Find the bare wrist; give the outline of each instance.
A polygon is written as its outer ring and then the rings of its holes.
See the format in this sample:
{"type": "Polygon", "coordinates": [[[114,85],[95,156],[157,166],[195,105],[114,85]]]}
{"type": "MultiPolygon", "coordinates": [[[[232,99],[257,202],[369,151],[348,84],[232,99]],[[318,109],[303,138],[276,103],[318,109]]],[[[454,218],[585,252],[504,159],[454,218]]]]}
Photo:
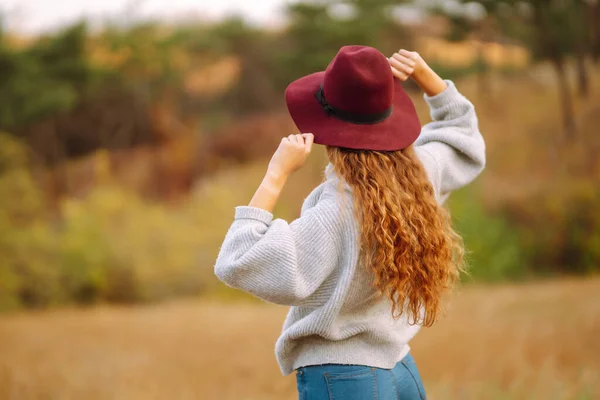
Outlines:
{"type": "Polygon", "coordinates": [[[447,87],[446,82],[430,67],[425,63],[422,68],[418,70],[413,74],[413,78],[415,81],[423,90],[428,96],[434,96],[444,91],[447,87]]]}
{"type": "Polygon", "coordinates": [[[249,204],[250,206],[263,209],[267,211],[272,212],[283,188],[287,179],[288,175],[273,169],[269,168],[259,187],[249,204]]]}
{"type": "Polygon", "coordinates": [[[285,172],[269,168],[266,173],[261,185],[263,185],[271,189],[281,190],[286,182],[289,175],[285,172]]]}

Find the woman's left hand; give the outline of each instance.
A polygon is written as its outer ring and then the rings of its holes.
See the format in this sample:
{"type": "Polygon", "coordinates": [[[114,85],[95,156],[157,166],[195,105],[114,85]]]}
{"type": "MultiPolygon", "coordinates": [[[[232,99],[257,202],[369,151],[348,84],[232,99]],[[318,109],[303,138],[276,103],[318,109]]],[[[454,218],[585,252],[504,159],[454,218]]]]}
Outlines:
{"type": "Polygon", "coordinates": [[[283,138],[278,148],[274,154],[269,164],[268,171],[277,175],[283,175],[287,176],[304,165],[311,151],[314,137],[311,133],[291,135],[287,137],[283,138]]]}

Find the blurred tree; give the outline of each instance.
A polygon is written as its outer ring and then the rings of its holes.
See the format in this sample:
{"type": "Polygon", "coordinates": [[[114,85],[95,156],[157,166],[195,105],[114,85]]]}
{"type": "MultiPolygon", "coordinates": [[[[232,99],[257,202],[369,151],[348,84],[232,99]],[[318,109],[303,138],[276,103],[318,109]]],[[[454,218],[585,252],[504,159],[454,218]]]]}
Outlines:
{"type": "Polygon", "coordinates": [[[189,67],[189,59],[185,53],[185,47],[190,36],[196,33],[185,27],[180,30],[161,25],[153,21],[147,21],[123,27],[116,25],[110,25],[97,37],[92,39],[96,52],[101,53],[95,57],[106,68],[116,73],[123,83],[134,89],[142,96],[149,98],[162,96],[166,95],[181,83],[181,73],[189,67]]]}
{"type": "Polygon", "coordinates": [[[574,54],[577,62],[578,82],[578,90],[580,97],[587,98],[590,92],[590,80],[587,68],[586,61],[588,55],[592,55],[593,51],[593,39],[591,35],[592,28],[588,23],[589,19],[586,19],[586,14],[589,10],[584,0],[573,1],[573,8],[569,14],[570,19],[569,24],[573,30],[574,54]]]}
{"type": "Polygon", "coordinates": [[[33,176],[29,149],[14,136],[0,131],[0,301],[0,311],[17,308],[21,306],[38,307],[53,303],[57,300],[59,279],[55,268],[47,268],[55,261],[53,249],[56,244],[52,232],[44,222],[47,216],[47,211],[44,196],[33,176]]]}
{"type": "Polygon", "coordinates": [[[280,96],[274,86],[273,76],[276,72],[272,54],[280,49],[272,47],[273,39],[267,32],[250,27],[241,17],[232,17],[215,26],[211,32],[212,37],[217,38],[220,42],[225,54],[236,56],[239,60],[241,69],[239,81],[225,97],[223,105],[228,112],[238,116],[245,113],[250,113],[267,110],[280,102],[280,96]]]}
{"type": "Polygon", "coordinates": [[[48,116],[65,111],[74,106],[90,78],[90,71],[85,60],[85,44],[87,28],[85,24],[78,24],[64,30],[53,37],[42,38],[32,46],[23,50],[12,49],[5,41],[0,41],[0,85],[3,89],[0,93],[0,129],[11,131],[26,124],[34,123],[48,116]]]}
{"type": "Polygon", "coordinates": [[[600,63],[600,2],[597,0],[586,0],[585,2],[587,18],[587,24],[589,27],[589,34],[591,46],[591,52],[593,59],[596,63],[600,63]]]}
{"type": "Polygon", "coordinates": [[[292,3],[287,10],[290,22],[283,38],[284,44],[279,55],[280,70],[279,85],[283,87],[298,77],[324,69],[341,46],[353,44],[367,45],[379,48],[383,52],[387,54],[395,51],[400,47],[410,48],[410,37],[393,17],[393,8],[407,2],[403,0],[354,0],[340,1],[325,0],[317,1],[292,3]]]}
{"type": "Polygon", "coordinates": [[[28,46],[15,48],[2,41],[0,45],[0,83],[3,89],[0,95],[0,128],[25,138],[38,155],[49,165],[60,163],[67,158],[80,156],[100,148],[127,148],[139,144],[153,142],[157,137],[157,131],[153,123],[151,109],[156,103],[169,105],[180,92],[181,71],[187,67],[183,46],[186,36],[152,23],[144,23],[122,28],[110,26],[98,36],[89,36],[85,23],[78,23],[52,35],[40,38],[28,46]]]}
{"type": "Polygon", "coordinates": [[[434,14],[444,16],[449,22],[449,30],[445,38],[452,42],[459,42],[471,39],[479,42],[476,46],[477,54],[477,58],[475,62],[475,71],[477,74],[479,95],[484,99],[488,99],[492,97],[491,90],[492,86],[490,82],[489,72],[490,68],[485,59],[484,50],[485,44],[499,39],[494,31],[494,19],[489,13],[482,16],[473,16],[464,9],[452,9],[448,10],[439,4],[434,3],[431,10],[434,14]]]}
{"type": "MultiPolygon", "coordinates": [[[[531,49],[536,58],[550,61],[556,73],[565,133],[569,136],[575,134],[575,121],[572,94],[570,89],[565,65],[567,56],[574,55],[577,59],[579,89],[581,94],[585,95],[589,90],[589,80],[585,64],[585,56],[590,53],[590,42],[587,38],[589,27],[583,15],[583,0],[480,0],[476,2],[484,7],[488,15],[493,17],[499,30],[506,36],[519,39],[531,49]]],[[[462,0],[464,4],[471,0],[462,0]]]]}

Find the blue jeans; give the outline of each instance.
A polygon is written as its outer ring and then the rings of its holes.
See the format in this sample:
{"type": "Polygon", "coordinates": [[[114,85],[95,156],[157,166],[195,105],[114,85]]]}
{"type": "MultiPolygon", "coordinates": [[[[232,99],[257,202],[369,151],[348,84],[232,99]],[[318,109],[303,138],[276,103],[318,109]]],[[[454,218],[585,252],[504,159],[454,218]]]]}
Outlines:
{"type": "Polygon", "coordinates": [[[424,388],[417,368],[412,356],[408,354],[392,369],[383,369],[357,365],[344,365],[332,364],[303,367],[296,370],[297,386],[300,400],[422,400],[426,399],[424,388]]]}

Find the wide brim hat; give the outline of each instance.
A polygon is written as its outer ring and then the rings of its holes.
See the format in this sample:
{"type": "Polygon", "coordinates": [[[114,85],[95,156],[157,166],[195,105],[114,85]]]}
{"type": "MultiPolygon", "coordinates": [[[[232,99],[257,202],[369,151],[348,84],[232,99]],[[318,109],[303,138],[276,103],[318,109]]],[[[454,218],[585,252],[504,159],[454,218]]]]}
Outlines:
{"type": "Polygon", "coordinates": [[[413,103],[398,80],[394,78],[388,59],[376,49],[366,46],[344,46],[339,51],[326,70],[308,75],[293,82],[286,88],[285,99],[290,115],[300,132],[313,134],[315,143],[324,145],[354,149],[385,151],[394,151],[408,147],[419,137],[421,125],[413,103]]]}

